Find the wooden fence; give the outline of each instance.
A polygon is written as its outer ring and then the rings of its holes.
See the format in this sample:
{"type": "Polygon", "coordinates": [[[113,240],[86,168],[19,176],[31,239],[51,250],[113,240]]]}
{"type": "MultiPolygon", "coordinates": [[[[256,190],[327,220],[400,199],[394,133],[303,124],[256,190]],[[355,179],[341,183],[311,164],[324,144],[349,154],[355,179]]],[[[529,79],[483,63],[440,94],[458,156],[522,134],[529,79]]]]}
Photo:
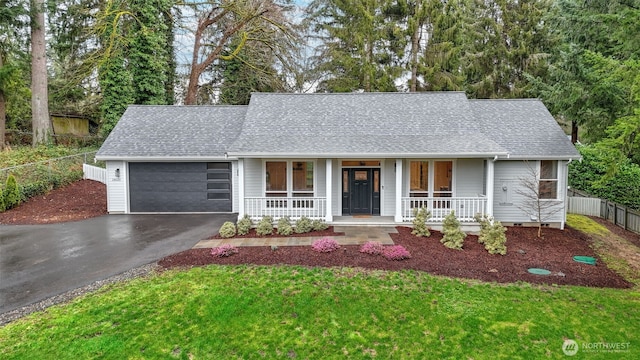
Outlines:
{"type": "Polygon", "coordinates": [[[606,200],[600,199],[579,191],[568,189],[567,210],[570,213],[601,217],[627,230],[640,234],[640,212],[634,210],[622,205],[606,200]]]}

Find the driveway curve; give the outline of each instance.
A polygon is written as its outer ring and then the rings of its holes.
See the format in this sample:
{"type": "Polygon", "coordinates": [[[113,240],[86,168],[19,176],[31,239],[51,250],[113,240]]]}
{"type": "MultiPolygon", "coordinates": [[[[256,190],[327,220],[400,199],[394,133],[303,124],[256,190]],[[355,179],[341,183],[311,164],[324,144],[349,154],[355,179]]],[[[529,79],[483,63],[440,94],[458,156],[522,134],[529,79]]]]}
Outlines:
{"type": "Polygon", "coordinates": [[[7,312],[124,272],[133,268],[156,261],[168,255],[192,248],[199,241],[214,234],[225,221],[236,220],[235,214],[163,214],[159,215],[108,215],[81,221],[46,225],[0,225],[0,313],[7,312]]]}

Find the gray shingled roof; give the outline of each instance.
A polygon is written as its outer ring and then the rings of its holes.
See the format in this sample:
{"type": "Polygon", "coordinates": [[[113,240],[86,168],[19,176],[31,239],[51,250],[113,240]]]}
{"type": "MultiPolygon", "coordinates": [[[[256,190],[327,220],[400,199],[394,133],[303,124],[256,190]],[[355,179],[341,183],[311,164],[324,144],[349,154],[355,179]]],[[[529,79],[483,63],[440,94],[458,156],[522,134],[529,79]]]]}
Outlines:
{"type": "Polygon", "coordinates": [[[252,95],[250,106],[130,106],[96,155],[98,159],[158,160],[215,158],[224,156],[285,157],[480,157],[495,156],[515,158],[578,158],[579,154],[541,101],[533,99],[519,100],[468,100],[463,92],[429,92],[425,93],[300,94],[279,94],[257,93],[252,95]]]}
{"type": "Polygon", "coordinates": [[[360,157],[385,155],[392,156],[486,156],[500,154],[506,155],[506,150],[484,134],[474,117],[465,94],[461,92],[430,92],[426,93],[351,93],[329,94],[290,94],[256,93],[252,95],[242,130],[236,141],[228,148],[229,155],[246,156],[356,156],[360,157]]]}
{"type": "Polygon", "coordinates": [[[158,160],[175,158],[190,159],[224,157],[228,147],[238,135],[247,109],[247,106],[161,106],[131,105],[125,112],[96,155],[97,159],[154,159],[158,160]]]}
{"type": "Polygon", "coordinates": [[[544,158],[578,158],[579,154],[575,147],[542,102],[537,99],[519,99],[515,100],[469,100],[470,105],[477,119],[482,123],[484,133],[491,136],[498,144],[507,149],[511,158],[527,158],[531,159],[544,158]]]}

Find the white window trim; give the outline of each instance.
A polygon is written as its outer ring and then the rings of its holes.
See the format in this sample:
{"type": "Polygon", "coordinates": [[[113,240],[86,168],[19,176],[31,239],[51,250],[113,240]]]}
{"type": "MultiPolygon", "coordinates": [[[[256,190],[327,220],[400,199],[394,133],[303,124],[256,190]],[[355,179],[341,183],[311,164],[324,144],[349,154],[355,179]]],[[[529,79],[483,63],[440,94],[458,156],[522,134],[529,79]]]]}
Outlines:
{"type": "MultiPolygon", "coordinates": [[[[264,159],[262,163],[261,180],[262,178],[262,193],[264,197],[267,197],[266,170],[266,162],[286,162],[286,178],[287,184],[286,197],[294,197],[292,193],[303,193],[312,194],[312,197],[316,197],[318,189],[317,168],[317,161],[314,159],[299,159],[293,160],[271,159],[264,159]],[[297,191],[293,190],[293,162],[313,162],[313,191],[297,191]]],[[[285,191],[277,192],[279,191],[268,191],[271,193],[278,193],[285,194],[285,191]]]]}
{"type": "Polygon", "coordinates": [[[404,177],[404,187],[406,190],[406,196],[410,196],[411,192],[410,187],[411,186],[410,179],[411,174],[410,163],[412,161],[424,161],[428,162],[429,169],[428,172],[429,179],[428,180],[428,185],[429,189],[428,193],[428,197],[434,197],[435,193],[435,161],[448,161],[452,162],[452,183],[451,196],[456,198],[456,187],[457,159],[406,159],[405,162],[403,171],[404,177]]]}
{"type": "Polygon", "coordinates": [[[560,161],[556,160],[548,160],[551,161],[555,161],[556,165],[556,179],[541,179],[542,170],[541,168],[542,160],[538,160],[537,182],[538,184],[538,193],[540,196],[540,189],[539,191],[541,181],[556,181],[556,198],[540,198],[539,201],[559,201],[560,199],[559,182],[560,184],[560,161]]]}

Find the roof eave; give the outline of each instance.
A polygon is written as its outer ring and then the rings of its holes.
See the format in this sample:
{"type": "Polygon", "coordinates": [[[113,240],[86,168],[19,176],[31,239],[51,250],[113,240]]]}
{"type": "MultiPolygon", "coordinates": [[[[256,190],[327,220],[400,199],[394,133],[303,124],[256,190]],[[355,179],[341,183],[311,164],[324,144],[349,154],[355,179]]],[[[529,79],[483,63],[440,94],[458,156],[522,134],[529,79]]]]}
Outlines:
{"type": "Polygon", "coordinates": [[[95,159],[99,161],[118,161],[141,162],[171,162],[175,161],[182,162],[196,162],[209,161],[232,160],[237,160],[237,158],[229,156],[159,156],[122,156],[100,155],[96,155],[95,159]]]}
{"type": "Polygon", "coordinates": [[[508,152],[464,153],[447,154],[439,153],[282,153],[260,152],[228,152],[229,157],[244,158],[355,158],[364,159],[387,158],[475,158],[493,158],[497,156],[500,158],[508,158],[508,152]]]}

